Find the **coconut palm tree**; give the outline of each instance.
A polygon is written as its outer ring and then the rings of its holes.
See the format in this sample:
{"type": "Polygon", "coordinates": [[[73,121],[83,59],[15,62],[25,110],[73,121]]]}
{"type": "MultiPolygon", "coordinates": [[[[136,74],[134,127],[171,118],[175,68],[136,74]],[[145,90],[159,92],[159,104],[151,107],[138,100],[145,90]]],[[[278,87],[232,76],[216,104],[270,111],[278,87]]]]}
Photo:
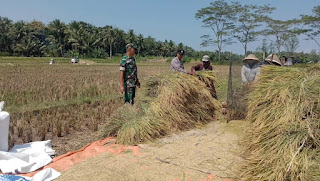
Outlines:
{"type": "Polygon", "coordinates": [[[58,56],[63,56],[63,52],[65,51],[66,41],[67,27],[64,23],[57,19],[55,20],[54,20],[48,24],[49,36],[50,43],[54,46],[58,48],[59,54],[58,56]]]}
{"type": "Polygon", "coordinates": [[[127,43],[134,43],[135,44],[137,39],[136,34],[135,36],[134,30],[130,29],[127,34],[126,39],[127,37],[127,43]]]}
{"type": "Polygon", "coordinates": [[[138,55],[140,55],[141,50],[144,48],[143,45],[144,38],[142,34],[139,34],[137,38],[137,42],[138,52],[137,51],[138,55]]]}
{"type": "Polygon", "coordinates": [[[11,36],[10,32],[12,31],[12,27],[13,27],[12,21],[7,18],[3,17],[0,16],[0,52],[8,52],[12,53],[12,49],[11,47],[13,43],[14,38],[11,36]]]}
{"type": "Polygon", "coordinates": [[[110,53],[109,52],[109,57],[112,58],[113,50],[113,46],[118,37],[118,31],[111,26],[108,26],[106,29],[106,34],[109,45],[109,49],[110,53]]]}

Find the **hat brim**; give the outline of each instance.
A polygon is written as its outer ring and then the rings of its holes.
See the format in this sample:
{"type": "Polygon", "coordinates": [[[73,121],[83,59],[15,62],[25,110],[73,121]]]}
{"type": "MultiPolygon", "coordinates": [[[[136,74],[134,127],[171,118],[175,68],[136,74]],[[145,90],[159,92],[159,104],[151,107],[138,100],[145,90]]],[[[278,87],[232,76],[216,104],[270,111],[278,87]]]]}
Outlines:
{"type": "Polygon", "coordinates": [[[247,63],[248,60],[253,60],[257,62],[255,63],[257,63],[261,62],[257,59],[243,59],[243,62],[246,63],[247,63]]]}
{"type": "Polygon", "coordinates": [[[137,46],[135,45],[130,45],[126,47],[127,50],[131,48],[135,49],[136,50],[137,50],[137,46]]]}
{"type": "Polygon", "coordinates": [[[266,61],[272,64],[275,64],[279,66],[283,66],[282,65],[280,62],[268,59],[268,61],[266,58],[266,61]]]}
{"type": "Polygon", "coordinates": [[[210,62],[210,60],[208,59],[202,59],[202,62],[210,62]]]}

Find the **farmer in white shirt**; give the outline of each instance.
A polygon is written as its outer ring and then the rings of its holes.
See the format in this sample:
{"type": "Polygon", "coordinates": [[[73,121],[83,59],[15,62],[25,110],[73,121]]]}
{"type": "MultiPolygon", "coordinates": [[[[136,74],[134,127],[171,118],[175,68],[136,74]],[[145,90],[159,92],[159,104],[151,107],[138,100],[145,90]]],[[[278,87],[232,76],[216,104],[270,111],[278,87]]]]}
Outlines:
{"type": "Polygon", "coordinates": [[[258,76],[260,73],[259,59],[254,55],[252,54],[249,55],[242,61],[246,64],[242,66],[241,76],[242,74],[242,81],[244,84],[257,81],[258,76]]]}
{"type": "Polygon", "coordinates": [[[177,50],[177,56],[174,58],[173,59],[171,62],[171,71],[176,71],[188,74],[188,72],[184,70],[184,67],[182,59],[184,55],[185,51],[181,49],[177,50]]]}

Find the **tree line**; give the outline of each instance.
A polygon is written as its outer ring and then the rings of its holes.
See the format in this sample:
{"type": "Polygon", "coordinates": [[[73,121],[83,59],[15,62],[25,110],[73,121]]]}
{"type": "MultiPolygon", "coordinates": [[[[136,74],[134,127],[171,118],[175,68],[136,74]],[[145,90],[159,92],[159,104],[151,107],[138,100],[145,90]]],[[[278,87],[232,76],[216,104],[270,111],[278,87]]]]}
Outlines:
{"type": "MultiPolygon", "coordinates": [[[[138,48],[137,52],[138,56],[152,56],[171,57],[175,55],[176,50],[180,48],[186,50],[187,57],[201,59],[203,54],[209,54],[212,61],[222,61],[228,59],[230,53],[223,51],[226,45],[231,45],[237,41],[242,45],[244,56],[253,51],[248,51],[248,44],[257,40],[262,37],[262,45],[256,48],[256,52],[278,53],[280,54],[293,55],[299,45],[299,36],[303,34],[310,40],[315,42],[320,49],[320,6],[315,6],[312,11],[312,15],[301,15],[299,19],[295,19],[284,21],[273,19],[270,16],[276,8],[269,5],[258,6],[256,5],[244,5],[238,2],[227,2],[224,0],[218,0],[213,2],[207,7],[201,9],[196,13],[195,17],[203,22],[203,26],[212,30],[212,33],[202,36],[202,47],[216,45],[217,51],[196,51],[192,48],[181,43],[177,44],[171,40],[159,41],[150,36],[146,37],[131,30],[127,31],[111,26],[98,27],[82,21],[73,21],[67,24],[57,19],[50,22],[46,25],[40,21],[33,21],[29,22],[21,21],[14,22],[8,18],[0,16],[0,55],[15,56],[33,56],[40,57],[44,56],[57,57],[67,57],[79,55],[83,57],[98,58],[103,58],[121,55],[125,53],[125,46],[128,42],[136,44],[138,48]]],[[[315,52],[311,52],[315,58],[315,52]]]]}
{"type": "Polygon", "coordinates": [[[202,21],[204,27],[208,28],[212,30],[212,34],[202,35],[202,46],[206,47],[207,46],[215,45],[219,52],[219,59],[224,46],[231,45],[237,41],[243,46],[244,54],[248,55],[248,44],[257,40],[259,36],[264,37],[262,48],[266,52],[267,42],[268,39],[270,43],[270,51],[277,51],[280,55],[285,47],[286,52],[292,55],[298,47],[299,41],[298,36],[304,34],[311,40],[315,41],[320,48],[319,36],[320,34],[320,6],[313,7],[312,15],[301,15],[299,19],[295,19],[284,21],[273,19],[270,16],[276,8],[269,5],[258,6],[256,5],[244,5],[238,2],[231,2],[229,3],[223,0],[218,0],[213,2],[207,7],[200,9],[195,15],[196,18],[202,21]]]}
{"type": "Polygon", "coordinates": [[[59,57],[67,57],[79,55],[83,57],[100,58],[104,58],[125,53],[125,45],[128,43],[133,43],[138,46],[137,53],[140,56],[158,56],[167,57],[174,56],[178,48],[185,49],[187,56],[196,56],[200,53],[182,43],[176,44],[173,40],[158,41],[151,36],[145,37],[141,34],[136,34],[133,30],[125,31],[111,26],[97,27],[91,24],[81,21],[72,21],[71,23],[67,24],[57,19],[52,21],[46,25],[40,21],[33,21],[29,22],[21,21],[14,22],[8,18],[4,17],[0,17],[0,55],[17,56],[33,56],[40,57],[44,56],[59,57]]]}

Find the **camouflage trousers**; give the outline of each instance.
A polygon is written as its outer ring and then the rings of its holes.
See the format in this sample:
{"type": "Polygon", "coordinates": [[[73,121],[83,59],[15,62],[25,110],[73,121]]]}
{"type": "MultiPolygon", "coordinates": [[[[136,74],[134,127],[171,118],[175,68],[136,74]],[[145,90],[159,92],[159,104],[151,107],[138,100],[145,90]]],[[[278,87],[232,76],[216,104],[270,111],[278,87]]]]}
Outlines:
{"type": "Polygon", "coordinates": [[[125,87],[124,100],[125,103],[129,103],[133,105],[134,103],[135,94],[136,90],[136,87],[125,87]]]}

